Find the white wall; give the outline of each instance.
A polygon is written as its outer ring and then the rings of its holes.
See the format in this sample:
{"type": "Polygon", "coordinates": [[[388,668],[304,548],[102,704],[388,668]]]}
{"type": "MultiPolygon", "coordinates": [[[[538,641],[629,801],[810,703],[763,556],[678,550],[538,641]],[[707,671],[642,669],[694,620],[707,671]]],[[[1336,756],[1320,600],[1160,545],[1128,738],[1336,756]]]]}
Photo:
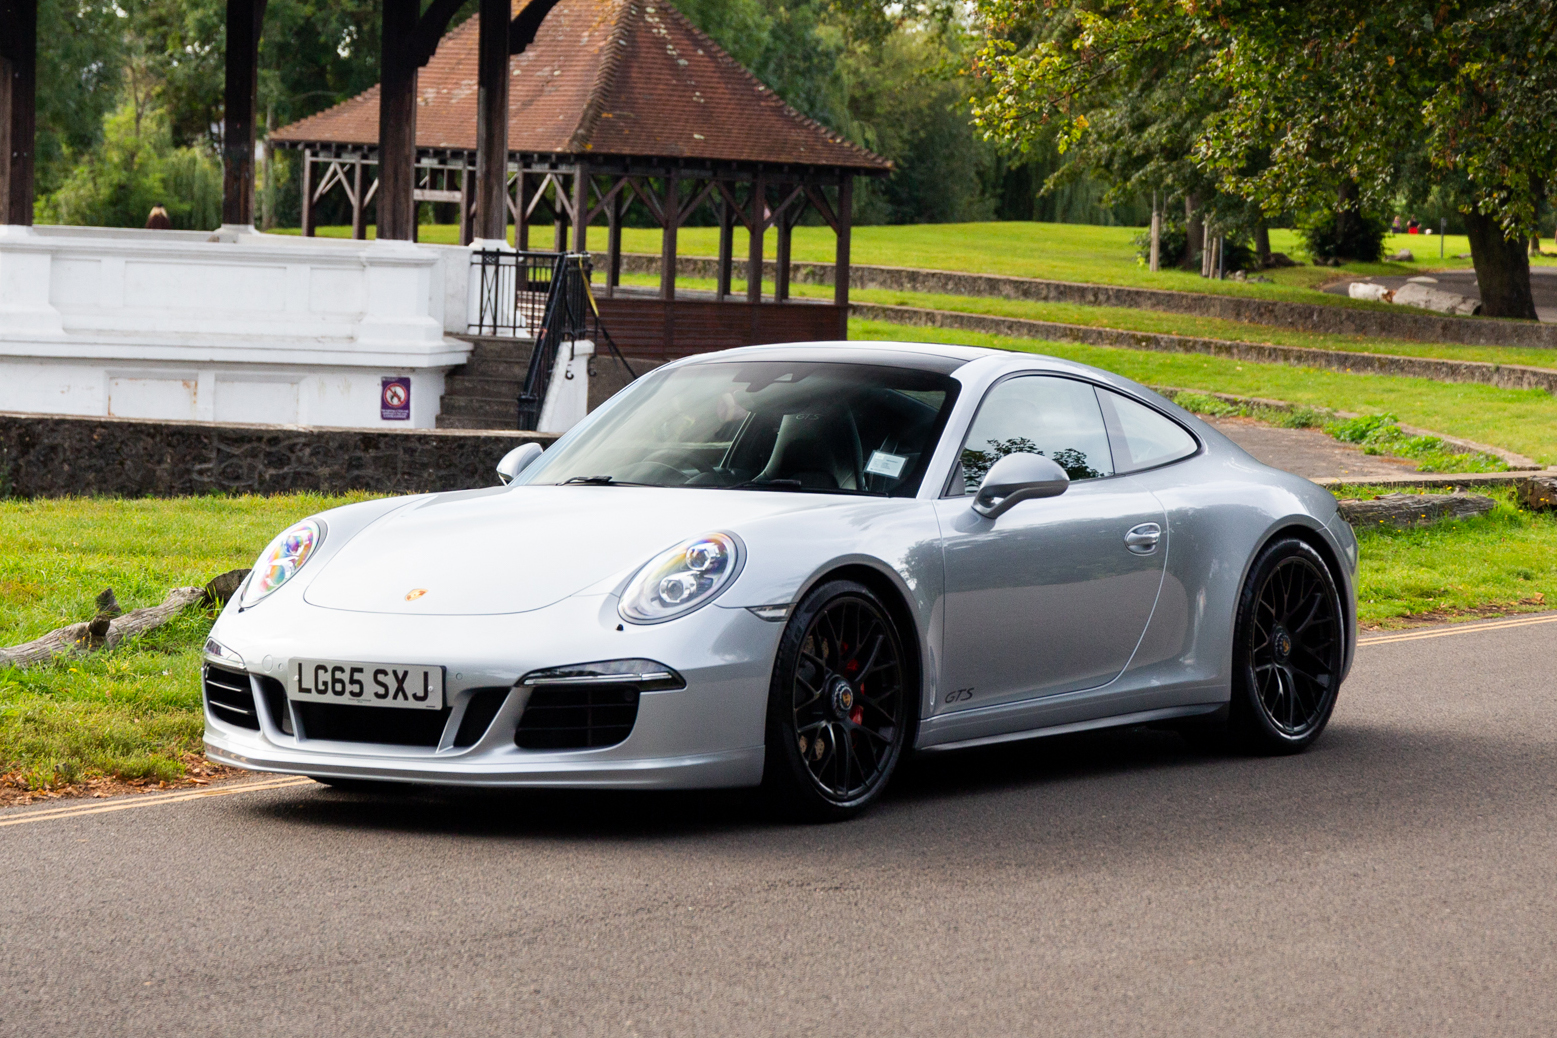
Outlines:
{"type": "Polygon", "coordinates": [[[124,229],[0,226],[0,410],[33,412],[340,426],[429,428],[434,425],[446,372],[466,359],[471,346],[448,335],[466,330],[468,249],[395,242],[359,242],[256,234],[250,228],[225,228],[215,234],[124,229]],[[378,412],[382,377],[411,378],[411,419],[385,421],[378,412]]]}

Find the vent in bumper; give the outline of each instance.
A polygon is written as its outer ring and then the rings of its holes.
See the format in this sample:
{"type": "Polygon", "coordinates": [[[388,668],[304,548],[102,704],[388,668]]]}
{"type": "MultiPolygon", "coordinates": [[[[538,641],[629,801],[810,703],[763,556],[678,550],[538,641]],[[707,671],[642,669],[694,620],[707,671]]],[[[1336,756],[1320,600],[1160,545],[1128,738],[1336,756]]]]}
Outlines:
{"type": "Polygon", "coordinates": [[[257,731],[261,728],[248,673],[205,663],[203,684],[207,708],[211,716],[218,720],[237,727],[257,731]]]}
{"type": "Polygon", "coordinates": [[[474,745],[485,733],[506,700],[511,689],[506,687],[476,689],[472,692],[453,744],[457,749],[474,745]]]}
{"type": "Polygon", "coordinates": [[[515,745],[526,750],[566,750],[599,748],[619,744],[629,736],[636,720],[640,695],[638,687],[628,684],[598,684],[594,685],[537,685],[533,689],[515,734],[515,745]]]}
{"type": "Polygon", "coordinates": [[[295,702],[291,704],[306,739],[427,747],[437,748],[451,712],[449,706],[438,711],[295,702]]]}
{"type": "Polygon", "coordinates": [[[284,734],[293,735],[294,729],[284,686],[278,679],[265,676],[257,676],[258,685],[266,707],[272,720],[284,734]]]}

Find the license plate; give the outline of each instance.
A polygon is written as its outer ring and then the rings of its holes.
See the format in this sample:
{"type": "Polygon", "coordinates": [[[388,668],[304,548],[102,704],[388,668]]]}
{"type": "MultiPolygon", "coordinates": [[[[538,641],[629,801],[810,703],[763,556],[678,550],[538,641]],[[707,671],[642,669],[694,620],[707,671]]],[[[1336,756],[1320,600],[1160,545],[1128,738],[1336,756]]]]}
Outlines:
{"type": "Polygon", "coordinates": [[[439,710],[444,706],[444,672],[442,667],[398,664],[350,663],[333,661],[293,660],[287,686],[288,699],[300,702],[324,702],[379,707],[439,710]]]}

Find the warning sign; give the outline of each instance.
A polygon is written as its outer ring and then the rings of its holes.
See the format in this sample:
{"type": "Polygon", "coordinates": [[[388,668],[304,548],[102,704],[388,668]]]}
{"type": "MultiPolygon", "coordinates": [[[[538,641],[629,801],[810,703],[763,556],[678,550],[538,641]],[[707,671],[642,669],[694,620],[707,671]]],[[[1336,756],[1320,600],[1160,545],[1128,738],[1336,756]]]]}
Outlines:
{"type": "Polygon", "coordinates": [[[411,381],[409,377],[384,377],[381,381],[381,420],[409,420],[410,410],[411,381]]]}

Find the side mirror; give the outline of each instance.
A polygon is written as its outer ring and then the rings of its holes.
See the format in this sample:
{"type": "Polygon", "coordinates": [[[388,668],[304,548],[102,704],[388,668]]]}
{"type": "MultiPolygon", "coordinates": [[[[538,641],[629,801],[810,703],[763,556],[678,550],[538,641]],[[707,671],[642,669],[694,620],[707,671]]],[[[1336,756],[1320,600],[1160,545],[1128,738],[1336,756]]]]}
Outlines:
{"type": "Polygon", "coordinates": [[[1069,483],[1069,476],[1055,461],[1041,455],[1029,453],[1013,453],[1001,458],[990,468],[975,497],[972,507],[980,515],[993,519],[1023,500],[1056,496],[1065,492],[1069,483]]]}
{"type": "Polygon", "coordinates": [[[502,484],[509,484],[527,467],[543,453],[543,448],[534,442],[521,445],[508,452],[495,467],[502,484]]]}

